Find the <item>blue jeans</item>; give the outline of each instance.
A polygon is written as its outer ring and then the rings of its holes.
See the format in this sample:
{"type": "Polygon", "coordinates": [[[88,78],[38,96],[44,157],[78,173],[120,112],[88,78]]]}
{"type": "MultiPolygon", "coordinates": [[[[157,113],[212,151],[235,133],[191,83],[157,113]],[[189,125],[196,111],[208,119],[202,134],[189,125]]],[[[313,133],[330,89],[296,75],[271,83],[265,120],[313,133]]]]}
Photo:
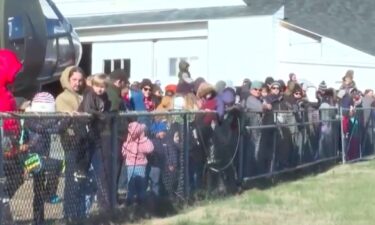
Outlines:
{"type": "Polygon", "coordinates": [[[160,179],[161,169],[157,167],[151,167],[151,169],[149,175],[150,181],[150,185],[152,193],[153,193],[157,196],[161,195],[160,194],[160,179]]]}
{"type": "Polygon", "coordinates": [[[140,166],[127,166],[128,182],[128,187],[127,204],[131,204],[137,199],[140,203],[144,201],[146,197],[147,181],[145,176],[146,172],[146,168],[145,164],[140,166]]]}

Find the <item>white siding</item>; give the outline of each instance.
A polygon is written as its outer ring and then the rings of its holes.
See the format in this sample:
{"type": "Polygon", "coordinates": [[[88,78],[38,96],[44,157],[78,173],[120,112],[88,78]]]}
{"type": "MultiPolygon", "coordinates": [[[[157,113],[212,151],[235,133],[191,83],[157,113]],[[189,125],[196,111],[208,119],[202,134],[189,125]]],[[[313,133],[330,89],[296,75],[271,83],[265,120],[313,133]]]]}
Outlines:
{"type": "Polygon", "coordinates": [[[262,17],[257,17],[234,19],[213,20],[209,21],[209,33],[208,37],[209,53],[209,80],[215,82],[218,80],[232,80],[235,84],[239,84],[246,77],[253,80],[257,79],[264,80],[264,77],[273,74],[275,69],[275,48],[273,22],[273,16],[266,16],[262,17]]]}
{"type": "Polygon", "coordinates": [[[281,78],[288,79],[288,74],[293,71],[301,79],[308,80],[315,84],[319,84],[323,79],[330,87],[339,87],[339,83],[347,70],[352,68],[355,72],[355,80],[359,89],[373,88],[375,81],[375,57],[367,54],[328,38],[323,37],[321,43],[315,40],[289,30],[283,27],[278,27],[278,46],[277,53],[279,62],[277,72],[281,78]]]}

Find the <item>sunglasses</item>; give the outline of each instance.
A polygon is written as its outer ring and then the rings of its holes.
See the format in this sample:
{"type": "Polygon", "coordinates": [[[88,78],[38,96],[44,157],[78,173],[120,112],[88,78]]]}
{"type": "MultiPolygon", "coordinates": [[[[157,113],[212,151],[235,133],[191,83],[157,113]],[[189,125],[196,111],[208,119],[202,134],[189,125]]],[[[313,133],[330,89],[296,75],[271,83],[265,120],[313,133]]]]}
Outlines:
{"type": "Polygon", "coordinates": [[[295,92],[294,95],[301,95],[301,93],[299,92],[295,92]]]}
{"type": "Polygon", "coordinates": [[[143,88],[144,91],[151,91],[151,88],[143,88]]]}

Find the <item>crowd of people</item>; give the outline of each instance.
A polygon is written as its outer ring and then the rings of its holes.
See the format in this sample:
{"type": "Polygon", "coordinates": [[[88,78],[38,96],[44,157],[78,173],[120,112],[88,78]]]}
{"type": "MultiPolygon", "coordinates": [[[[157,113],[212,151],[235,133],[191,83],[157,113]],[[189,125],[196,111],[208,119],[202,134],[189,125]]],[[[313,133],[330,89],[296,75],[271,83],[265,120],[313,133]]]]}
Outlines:
{"type": "MultiPolygon", "coordinates": [[[[166,112],[176,110],[188,111],[203,110],[217,112],[190,116],[189,175],[190,190],[194,191],[205,188],[204,166],[215,165],[224,172],[224,177],[232,186],[236,186],[235,178],[238,165],[234,165],[236,161],[243,160],[245,177],[269,172],[274,167],[281,169],[317,159],[334,155],[339,146],[331,142],[332,138],[339,140],[340,132],[332,132],[336,127],[328,120],[337,118],[339,108],[345,108],[342,123],[345,137],[350,140],[347,156],[349,160],[359,157],[360,151],[359,129],[367,127],[372,111],[360,111],[360,107],[367,108],[374,107],[375,101],[372,90],[358,91],[353,79],[354,71],[348,70],[339,91],[328,87],[323,80],[316,88],[310,84],[299,82],[296,74],[291,73],[287,82],[268,77],[263,81],[244,79],[241,86],[234,86],[231,81],[220,81],[213,85],[201,77],[193,79],[189,71],[189,64],[185,60],[179,63],[178,84],[169,84],[162,88],[160,82],[154,82],[146,78],[130,84],[127,72],[119,69],[109,74],[96,74],[87,76],[81,68],[75,66],[67,67],[62,73],[60,81],[64,91],[55,97],[46,92],[39,92],[29,101],[17,105],[7,86],[13,83],[16,75],[22,66],[13,53],[6,50],[0,50],[0,58],[9,61],[0,66],[0,112],[24,111],[37,113],[66,112],[69,117],[19,119],[5,118],[2,125],[4,137],[2,144],[4,155],[4,169],[7,180],[5,191],[10,200],[24,181],[25,172],[32,175],[34,188],[33,215],[35,225],[44,223],[44,203],[63,203],[65,219],[72,221],[89,216],[92,203],[96,200],[99,210],[106,211],[110,206],[111,177],[117,180],[119,196],[126,192],[125,205],[144,204],[149,194],[174,199],[178,198],[178,189],[184,184],[179,182],[183,136],[182,131],[183,119],[178,116],[143,116],[122,118],[117,126],[118,166],[115,171],[111,170],[111,150],[114,145],[109,125],[113,117],[107,116],[114,112],[166,112]],[[312,150],[311,143],[305,145],[306,139],[314,133],[300,127],[261,130],[251,129],[246,134],[244,159],[238,159],[235,150],[238,146],[236,137],[241,133],[242,125],[238,123],[243,112],[246,116],[245,125],[252,127],[258,126],[312,121],[314,112],[323,122],[310,129],[316,130],[317,150],[312,150]],[[58,134],[65,158],[59,160],[51,157],[51,137],[58,134]],[[64,172],[64,200],[57,195],[58,179],[64,172]],[[310,152],[306,154],[306,145],[310,145],[310,152]],[[275,138],[280,146],[273,146],[275,138]],[[80,116],[90,113],[91,117],[80,116]],[[223,158],[232,160],[220,162],[223,158]],[[314,96],[309,95],[313,89],[314,96]]],[[[367,154],[372,153],[369,147],[367,154]]]]}

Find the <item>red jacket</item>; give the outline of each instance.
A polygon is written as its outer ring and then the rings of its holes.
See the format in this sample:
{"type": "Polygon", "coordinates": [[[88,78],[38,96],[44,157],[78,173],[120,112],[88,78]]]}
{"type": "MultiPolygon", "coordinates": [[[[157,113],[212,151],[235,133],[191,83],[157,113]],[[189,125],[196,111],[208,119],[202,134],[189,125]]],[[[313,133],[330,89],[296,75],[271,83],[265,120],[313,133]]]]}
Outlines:
{"type": "MultiPolygon", "coordinates": [[[[0,52],[0,112],[9,112],[17,110],[16,103],[15,99],[12,93],[8,90],[7,86],[13,84],[15,80],[17,74],[22,67],[22,65],[14,53],[3,48],[0,52]]],[[[18,136],[19,130],[19,125],[16,119],[3,119],[3,129],[5,134],[11,139],[13,139],[18,136]]],[[[16,148],[11,146],[10,149],[4,149],[5,152],[13,152],[16,148]]]]}
{"type": "MultiPolygon", "coordinates": [[[[210,110],[215,111],[217,108],[217,99],[215,98],[211,98],[213,99],[205,100],[203,103],[201,109],[204,110],[210,110]]],[[[217,120],[217,115],[213,113],[209,114],[208,114],[203,117],[203,121],[205,125],[211,125],[211,122],[217,120]]]]}

